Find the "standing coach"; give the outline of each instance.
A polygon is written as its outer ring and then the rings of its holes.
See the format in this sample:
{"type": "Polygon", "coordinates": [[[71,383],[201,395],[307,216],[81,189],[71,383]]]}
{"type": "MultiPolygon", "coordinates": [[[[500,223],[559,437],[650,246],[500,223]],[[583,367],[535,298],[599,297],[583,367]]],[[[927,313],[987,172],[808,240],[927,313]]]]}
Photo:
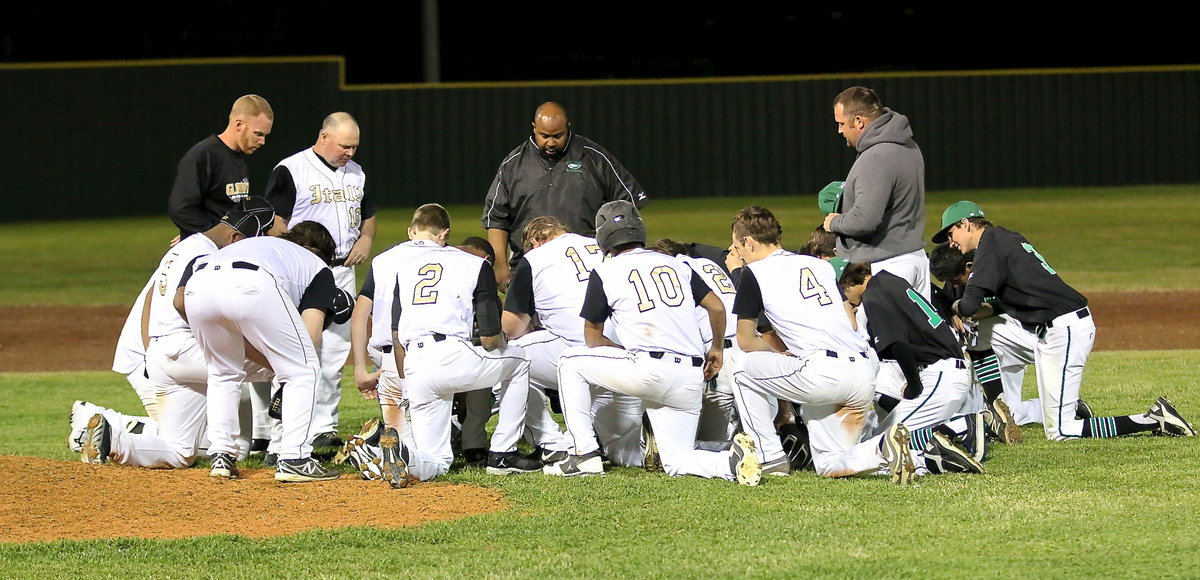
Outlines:
{"type": "Polygon", "coordinates": [[[511,266],[523,253],[520,235],[512,236],[513,232],[522,232],[528,222],[540,216],[556,217],[572,233],[589,234],[595,229],[595,214],[604,203],[619,200],[629,201],[641,209],[647,202],[647,195],[635,179],[614,156],[593,141],[573,132],[565,109],[557,102],[545,102],[535,110],[531,137],[503,158],[485,200],[482,224],[488,233],[488,239],[498,257],[495,267],[496,280],[501,288],[506,288],[511,276],[511,266]],[[513,253],[510,259],[505,259],[508,249],[513,253]]]}

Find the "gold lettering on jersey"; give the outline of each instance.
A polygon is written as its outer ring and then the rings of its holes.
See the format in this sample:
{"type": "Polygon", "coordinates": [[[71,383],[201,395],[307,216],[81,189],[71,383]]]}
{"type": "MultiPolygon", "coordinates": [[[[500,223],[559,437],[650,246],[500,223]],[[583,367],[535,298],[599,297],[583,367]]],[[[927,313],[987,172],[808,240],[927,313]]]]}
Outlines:
{"type": "Polygon", "coordinates": [[[313,185],[308,188],[311,195],[310,205],[314,205],[324,203],[338,203],[359,201],[364,197],[363,188],[358,186],[346,186],[345,189],[336,189],[322,188],[318,185],[313,185]]]}
{"type": "Polygon", "coordinates": [[[412,304],[417,305],[432,304],[436,303],[438,296],[438,291],[433,288],[440,282],[442,275],[443,269],[440,264],[433,263],[425,265],[418,270],[418,274],[422,279],[414,286],[412,304]]]}
{"type": "Polygon", "coordinates": [[[250,188],[248,179],[243,179],[242,181],[226,184],[225,188],[227,197],[236,203],[245,199],[250,196],[250,188]]]}

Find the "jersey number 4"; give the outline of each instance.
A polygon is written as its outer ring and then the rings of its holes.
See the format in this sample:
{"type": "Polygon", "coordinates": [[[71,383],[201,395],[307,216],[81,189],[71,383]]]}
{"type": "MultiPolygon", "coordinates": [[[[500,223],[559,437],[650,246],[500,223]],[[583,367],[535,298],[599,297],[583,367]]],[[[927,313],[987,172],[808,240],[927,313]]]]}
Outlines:
{"type": "Polygon", "coordinates": [[[823,285],[821,285],[816,276],[808,267],[800,269],[800,293],[803,298],[807,299],[811,299],[815,298],[821,306],[826,306],[834,303],[828,292],[823,285]]]}
{"type": "MultiPolygon", "coordinates": [[[[682,305],[685,297],[681,283],[675,270],[667,266],[658,266],[652,270],[649,275],[656,289],[659,300],[668,306],[675,307],[682,305]]],[[[633,286],[639,299],[638,306],[639,312],[645,312],[656,307],[656,302],[649,295],[647,286],[643,280],[641,273],[637,270],[632,270],[629,275],[628,280],[633,286]]]]}

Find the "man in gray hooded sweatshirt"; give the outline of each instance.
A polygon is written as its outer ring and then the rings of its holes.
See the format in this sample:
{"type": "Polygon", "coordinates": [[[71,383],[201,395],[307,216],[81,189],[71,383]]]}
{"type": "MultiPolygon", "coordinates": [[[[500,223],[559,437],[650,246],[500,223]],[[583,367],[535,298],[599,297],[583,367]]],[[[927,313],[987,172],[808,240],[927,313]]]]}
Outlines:
{"type": "Polygon", "coordinates": [[[835,98],[833,108],[839,134],[843,135],[848,146],[857,149],[858,155],[846,179],[839,209],[825,217],[824,229],[837,234],[838,255],[852,262],[870,262],[873,274],[886,270],[903,279],[928,299],[930,292],[928,260],[924,252],[924,161],[921,151],[914,141],[908,118],[883,106],[875,92],[869,88],[857,86],[845,90],[835,98]]]}

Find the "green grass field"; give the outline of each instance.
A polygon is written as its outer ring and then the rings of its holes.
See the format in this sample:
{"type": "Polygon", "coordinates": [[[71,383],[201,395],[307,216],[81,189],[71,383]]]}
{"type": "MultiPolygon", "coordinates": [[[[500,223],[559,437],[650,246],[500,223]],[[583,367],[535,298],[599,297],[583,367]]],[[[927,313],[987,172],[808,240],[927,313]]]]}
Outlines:
{"type": "MultiPolygon", "coordinates": [[[[1148,437],[1047,443],[1038,428],[1026,427],[1023,446],[992,448],[985,476],[929,476],[912,488],[895,488],[883,478],[820,479],[810,472],[748,488],[722,482],[617,469],[603,477],[564,481],[535,474],[499,479],[474,468],[450,474],[446,480],[500,489],[513,507],[507,511],[401,530],[351,528],[260,540],[227,536],[175,541],[122,540],[0,545],[0,578],[83,577],[742,577],[1196,577],[1200,572],[1200,487],[1200,440],[1148,437]]],[[[1083,291],[1197,290],[1196,215],[1200,215],[1200,187],[1159,187],[930,193],[927,232],[935,231],[942,208],[964,197],[979,202],[994,222],[1024,233],[1065,279],[1083,291]]],[[[174,233],[166,218],[0,225],[0,298],[4,304],[130,304],[174,233]]],[[[65,447],[66,412],[77,397],[132,412],[139,402],[120,375],[98,371],[69,373],[0,373],[0,453],[75,460],[65,447]]],[[[1142,412],[1159,393],[1167,396],[1193,421],[1200,419],[1200,390],[1196,387],[1200,351],[1094,352],[1085,377],[1084,395],[1100,415],[1142,412]]],[[[746,203],[772,207],[785,226],[785,246],[797,247],[820,220],[813,197],[659,200],[645,210],[650,236],[726,245],[731,214],[746,203]]],[[[383,211],[376,253],[402,238],[411,208],[383,211]]],[[[342,430],[350,430],[377,411],[346,382],[342,430]]],[[[452,239],[481,234],[476,207],[450,207],[456,225],[452,239]]],[[[75,487],[46,493],[103,493],[75,487]]]]}

